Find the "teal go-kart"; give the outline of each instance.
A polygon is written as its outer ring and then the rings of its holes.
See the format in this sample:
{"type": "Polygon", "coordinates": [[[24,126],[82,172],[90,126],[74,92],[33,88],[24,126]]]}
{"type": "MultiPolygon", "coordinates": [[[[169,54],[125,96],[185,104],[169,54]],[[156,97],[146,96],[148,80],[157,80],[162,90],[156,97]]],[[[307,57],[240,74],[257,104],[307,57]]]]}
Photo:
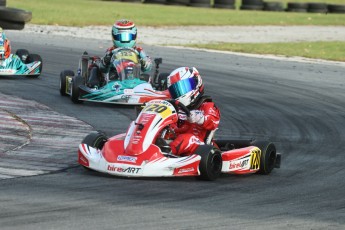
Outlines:
{"type": "Polygon", "coordinates": [[[85,101],[118,104],[137,105],[141,105],[153,99],[168,99],[170,96],[166,88],[166,80],[169,73],[159,73],[159,66],[162,62],[162,58],[158,58],[154,59],[155,65],[155,71],[153,76],[142,72],[140,63],[136,50],[129,48],[117,48],[112,53],[110,73],[106,74],[102,74],[99,69],[100,57],[94,56],[90,56],[85,51],[79,62],[79,65],[76,76],[73,70],[65,70],[60,73],[60,93],[62,96],[69,95],[74,103],[81,103],[85,101]]]}
{"type": "Polygon", "coordinates": [[[41,75],[43,64],[41,56],[37,54],[33,54],[29,53],[26,49],[18,49],[15,54],[11,54],[9,57],[4,60],[0,60],[0,76],[23,76],[36,78],[41,75]]]}

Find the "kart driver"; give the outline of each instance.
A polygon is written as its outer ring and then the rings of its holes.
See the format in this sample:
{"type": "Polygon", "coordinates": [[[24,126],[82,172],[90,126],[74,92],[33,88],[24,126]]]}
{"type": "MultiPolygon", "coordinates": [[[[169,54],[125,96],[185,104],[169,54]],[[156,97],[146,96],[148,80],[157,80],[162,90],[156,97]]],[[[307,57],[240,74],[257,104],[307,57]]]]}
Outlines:
{"type": "Polygon", "coordinates": [[[11,53],[11,49],[10,42],[7,38],[1,27],[0,28],[0,61],[2,61],[8,58],[10,58],[9,57],[11,53]]]}
{"type": "Polygon", "coordinates": [[[135,25],[132,21],[125,19],[117,20],[112,27],[112,31],[111,32],[112,36],[113,46],[107,49],[104,56],[101,60],[99,64],[99,68],[102,74],[98,73],[98,69],[90,71],[90,79],[92,74],[97,74],[100,79],[100,86],[104,85],[108,82],[109,78],[117,78],[116,70],[112,68],[110,64],[112,56],[112,51],[117,48],[123,47],[124,48],[131,48],[135,49],[138,53],[138,58],[141,64],[141,70],[146,73],[152,69],[152,61],[150,57],[146,55],[146,54],[142,48],[136,45],[137,29],[135,25]]]}
{"type": "Polygon", "coordinates": [[[210,131],[214,130],[218,127],[220,119],[220,112],[209,96],[204,96],[204,86],[200,75],[198,71],[195,67],[190,68],[188,67],[180,67],[171,72],[167,80],[168,89],[172,99],[174,99],[186,106],[190,111],[190,116],[187,117],[179,112],[180,123],[174,129],[177,137],[170,144],[172,154],[178,156],[192,155],[199,145],[203,145],[210,131]]]}

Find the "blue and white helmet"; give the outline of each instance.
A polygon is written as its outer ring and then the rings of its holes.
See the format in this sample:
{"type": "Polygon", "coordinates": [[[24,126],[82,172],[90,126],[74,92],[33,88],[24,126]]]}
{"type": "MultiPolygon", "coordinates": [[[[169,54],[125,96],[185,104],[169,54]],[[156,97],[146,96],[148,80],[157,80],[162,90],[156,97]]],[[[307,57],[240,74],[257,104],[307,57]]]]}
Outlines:
{"type": "Polygon", "coordinates": [[[121,47],[127,48],[131,48],[135,47],[136,43],[137,31],[137,29],[135,25],[132,21],[126,19],[122,19],[115,22],[112,28],[112,37],[113,43],[116,48],[121,47]]]}

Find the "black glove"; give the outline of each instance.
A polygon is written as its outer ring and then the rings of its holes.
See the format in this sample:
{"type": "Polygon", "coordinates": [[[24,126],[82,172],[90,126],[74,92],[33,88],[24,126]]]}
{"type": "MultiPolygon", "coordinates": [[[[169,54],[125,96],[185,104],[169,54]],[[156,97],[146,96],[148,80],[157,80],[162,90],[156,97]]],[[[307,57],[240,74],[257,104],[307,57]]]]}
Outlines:
{"type": "Polygon", "coordinates": [[[111,57],[111,55],[107,54],[103,57],[103,65],[106,66],[110,65],[111,57]]]}

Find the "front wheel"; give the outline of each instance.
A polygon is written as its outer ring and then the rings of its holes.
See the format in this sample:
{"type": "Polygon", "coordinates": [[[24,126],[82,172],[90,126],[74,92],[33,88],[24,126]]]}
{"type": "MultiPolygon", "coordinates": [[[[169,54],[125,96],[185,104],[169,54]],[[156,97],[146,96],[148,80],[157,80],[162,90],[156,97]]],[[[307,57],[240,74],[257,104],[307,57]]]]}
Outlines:
{"type": "Polygon", "coordinates": [[[99,149],[101,150],[106,142],[108,141],[108,137],[103,134],[102,134],[98,132],[92,132],[86,136],[82,141],[81,143],[83,144],[87,144],[89,146],[94,148],[99,149]]]}
{"type": "Polygon", "coordinates": [[[276,148],[274,144],[270,142],[266,141],[255,141],[251,143],[252,145],[257,147],[261,150],[260,163],[260,167],[258,172],[257,173],[266,175],[268,174],[272,171],[276,164],[277,155],[276,150],[276,148]]]}
{"type": "Polygon", "coordinates": [[[74,76],[72,80],[71,95],[71,99],[73,103],[78,104],[82,103],[83,101],[79,99],[80,93],[80,91],[79,86],[83,84],[83,77],[79,76],[74,76]]]}
{"type": "Polygon", "coordinates": [[[200,179],[205,180],[211,181],[215,180],[220,176],[222,168],[222,159],[220,150],[215,148],[211,145],[200,145],[196,151],[196,155],[197,154],[201,156],[200,164],[199,165],[200,175],[200,179]]]}
{"type": "Polygon", "coordinates": [[[74,77],[75,74],[74,73],[72,70],[65,70],[60,73],[60,95],[65,96],[67,95],[66,91],[67,81],[67,76],[74,77]]]}

